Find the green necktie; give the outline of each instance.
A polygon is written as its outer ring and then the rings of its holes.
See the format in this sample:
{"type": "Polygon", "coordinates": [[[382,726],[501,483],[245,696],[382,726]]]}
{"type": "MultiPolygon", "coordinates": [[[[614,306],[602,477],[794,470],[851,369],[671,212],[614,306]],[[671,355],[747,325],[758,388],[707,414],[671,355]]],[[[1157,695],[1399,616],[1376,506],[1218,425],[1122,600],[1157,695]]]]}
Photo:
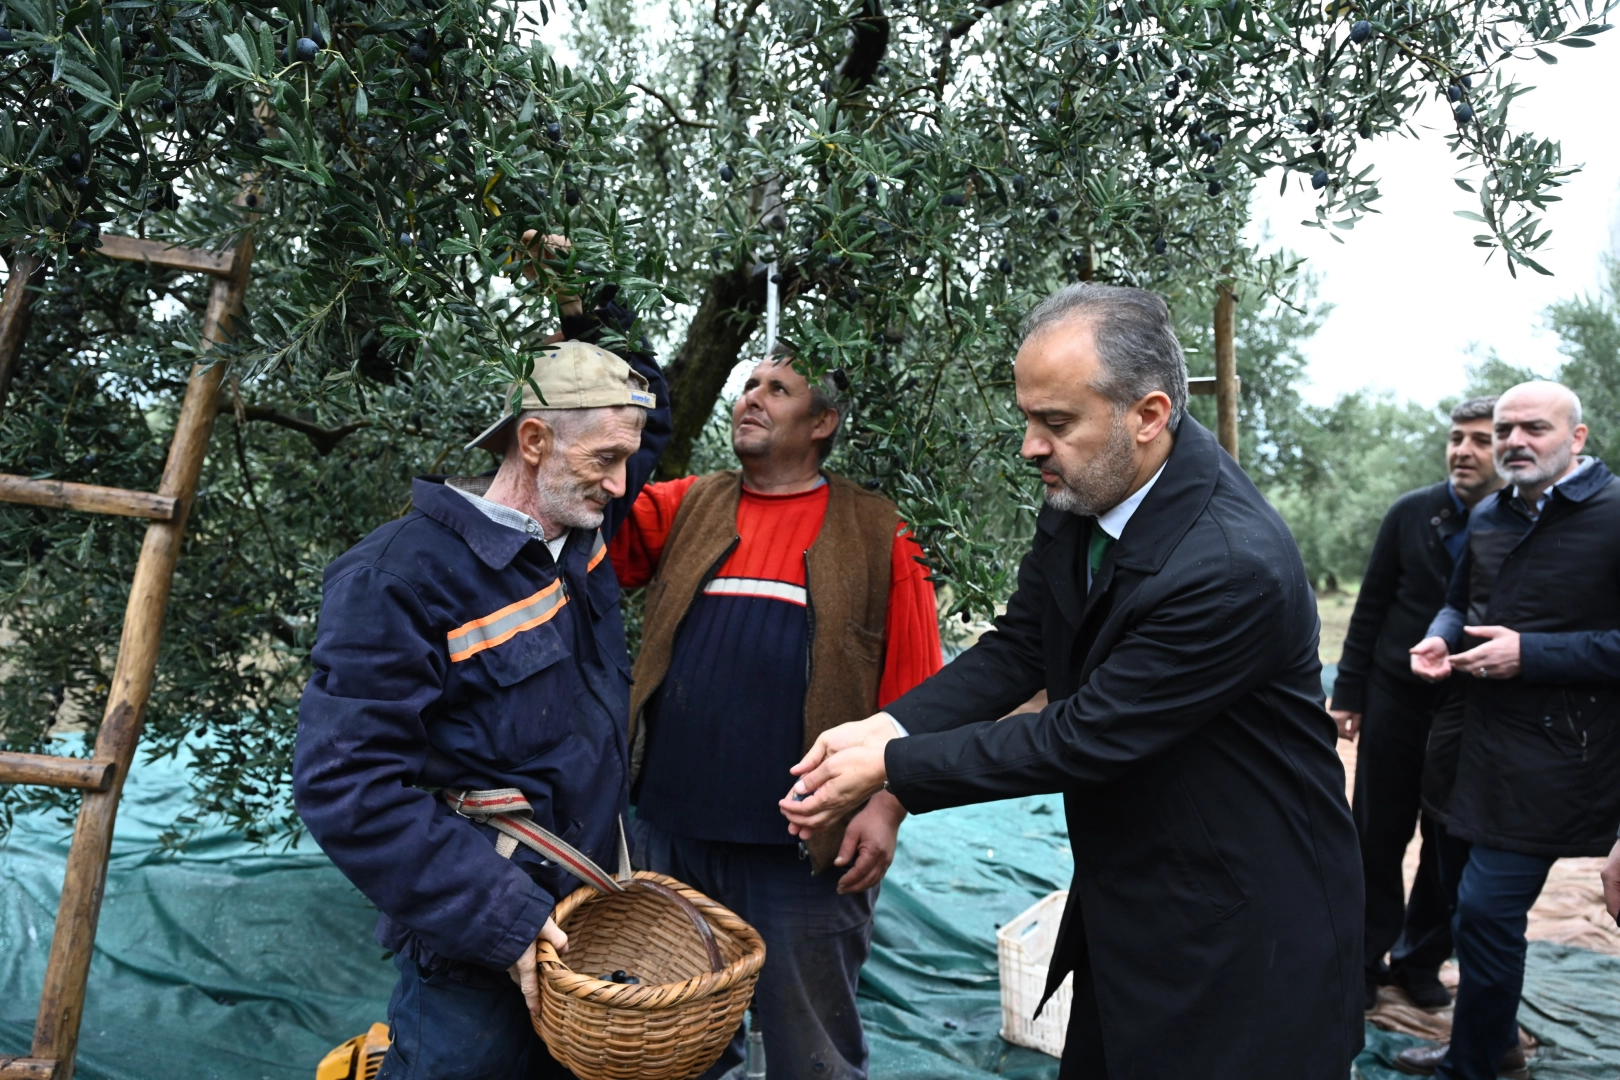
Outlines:
{"type": "Polygon", "coordinates": [[[1088,565],[1091,576],[1094,577],[1099,572],[1108,551],[1114,543],[1114,538],[1110,536],[1094,521],[1090,532],[1088,556],[1088,565]]]}

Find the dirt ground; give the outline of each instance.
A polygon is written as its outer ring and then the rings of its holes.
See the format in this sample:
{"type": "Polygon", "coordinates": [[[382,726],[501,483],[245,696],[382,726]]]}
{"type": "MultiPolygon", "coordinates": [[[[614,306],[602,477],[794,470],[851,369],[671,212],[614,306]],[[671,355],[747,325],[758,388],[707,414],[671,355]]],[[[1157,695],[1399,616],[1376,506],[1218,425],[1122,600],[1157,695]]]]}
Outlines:
{"type": "MultiPolygon", "coordinates": [[[[1533,940],[1545,940],[1583,947],[1620,956],[1620,928],[1604,909],[1599,874],[1602,858],[1574,858],[1558,860],[1530,917],[1528,936],[1533,940]]],[[[1325,663],[1337,662],[1354,603],[1354,593],[1343,591],[1318,598],[1318,606],[1322,624],[1320,655],[1325,663]]],[[[1355,744],[1341,740],[1337,746],[1346,769],[1347,787],[1355,769],[1355,744]]],[[[1406,854],[1405,869],[1408,888],[1415,874],[1420,844],[1415,832],[1406,854]]]]}

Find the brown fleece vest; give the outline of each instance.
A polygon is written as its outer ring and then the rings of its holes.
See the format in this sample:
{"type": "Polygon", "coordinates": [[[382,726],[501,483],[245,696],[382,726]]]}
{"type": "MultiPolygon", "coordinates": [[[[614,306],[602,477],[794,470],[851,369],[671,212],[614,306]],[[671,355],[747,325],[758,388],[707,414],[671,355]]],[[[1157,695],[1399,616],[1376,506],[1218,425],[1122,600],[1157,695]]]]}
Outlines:
{"type": "MultiPolygon", "coordinates": [[[[899,518],[895,505],[841,477],[826,473],[830,496],[822,528],[806,555],[810,661],[804,712],[804,746],[807,751],[819,734],[842,723],[862,719],[877,711],[891,570],[891,553],[899,518]]],[[[688,490],[669,533],[658,571],[647,592],[641,648],[634,667],[629,733],[634,773],[639,774],[644,749],[641,711],[667,675],[677,632],[692,602],[737,545],[736,521],[741,491],[740,472],[726,471],[703,476],[688,490]]],[[[845,822],[809,841],[814,872],[820,872],[833,861],[842,840],[845,822]]]]}

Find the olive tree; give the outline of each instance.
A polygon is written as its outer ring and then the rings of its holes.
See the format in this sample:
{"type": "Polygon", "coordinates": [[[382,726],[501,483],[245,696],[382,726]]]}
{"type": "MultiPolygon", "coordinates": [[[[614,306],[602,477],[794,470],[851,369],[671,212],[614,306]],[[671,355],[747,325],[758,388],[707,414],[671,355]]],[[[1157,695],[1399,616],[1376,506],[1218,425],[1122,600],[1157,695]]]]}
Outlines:
{"type": "MultiPolygon", "coordinates": [[[[1426,96],[1451,100],[1460,183],[1476,194],[1481,243],[1518,270],[1546,236],[1535,215],[1566,175],[1555,143],[1511,128],[1508,59],[1592,44],[1608,0],[1316,3],[1240,0],[1086,2],[921,0],[902,11],[873,0],[723,0],[646,6],[603,0],[588,9],[459,0],[200,1],[0,0],[0,244],[11,267],[41,260],[35,319],[0,426],[0,468],[142,489],[155,484],[179,386],[195,358],[203,286],[188,275],[97,259],[102,231],[220,246],[251,225],[258,253],[241,330],[214,358],[230,365],[229,391],[182,561],[147,729],[152,753],[194,752],[199,806],[264,837],[295,831],[286,796],[288,752],[327,560],[407,506],[410,474],[485,469],[488,459],[462,449],[550,319],[548,292],[614,290],[636,307],[669,372],[677,429],[666,476],[725,456],[713,419],[722,385],[740,358],[759,355],[769,278],[783,297],[782,334],[805,366],[845,388],[851,425],[834,465],[895,497],[925,543],[954,610],[985,613],[1005,596],[1036,494],[1018,463],[1009,367],[1019,314],[1058,283],[1083,278],[1141,284],[1169,297],[1198,372],[1209,372],[1208,318],[1217,282],[1238,290],[1249,461],[1261,470],[1293,453],[1290,337],[1309,330],[1310,308],[1284,261],[1260,258],[1242,242],[1250,190],[1259,182],[1302,183],[1318,193],[1317,223],[1339,231],[1370,211],[1378,188],[1356,157],[1366,141],[1398,132],[1426,96]],[[568,235],[572,248],[529,283],[511,263],[529,228],[568,235]],[[579,63],[563,67],[535,35],[547,20],[564,20],[579,63]]],[[[0,741],[37,750],[49,725],[94,718],[110,670],[138,526],[0,507],[0,741]]],[[[0,813],[36,796],[11,788],[0,813]]]]}
{"type": "MultiPolygon", "coordinates": [[[[648,223],[654,258],[691,305],[659,312],[676,398],[676,441],[664,461],[665,475],[681,474],[739,355],[761,355],[767,274],[775,273],[786,301],[782,333],[806,365],[842,379],[854,400],[855,428],[835,464],[898,497],[960,605],[984,612],[1005,595],[1033,493],[1012,452],[1020,425],[1010,397],[1010,363],[1019,315],[1058,284],[1084,278],[1144,285],[1169,297],[1198,372],[1209,374],[1208,323],[1217,283],[1228,280],[1244,298],[1247,337],[1264,339],[1265,310],[1304,331],[1286,263],[1257,257],[1241,240],[1250,191],[1257,182],[1296,183],[1318,194],[1314,223],[1341,233],[1374,208],[1378,182],[1358,159],[1368,141],[1400,133],[1422,102],[1439,96],[1452,107],[1458,185],[1475,197],[1481,244],[1517,272],[1547,236],[1536,214],[1568,174],[1554,142],[1512,129],[1510,61],[1593,44],[1608,10],[1593,5],[1285,2],[926,0],[888,10],[881,0],[708,0],[648,6],[633,0],[600,0],[571,24],[570,47],[632,91],[627,116],[634,165],[603,176],[599,196],[648,223]]],[[[1250,368],[1244,395],[1260,464],[1281,452],[1260,406],[1296,368],[1250,368]]]]}

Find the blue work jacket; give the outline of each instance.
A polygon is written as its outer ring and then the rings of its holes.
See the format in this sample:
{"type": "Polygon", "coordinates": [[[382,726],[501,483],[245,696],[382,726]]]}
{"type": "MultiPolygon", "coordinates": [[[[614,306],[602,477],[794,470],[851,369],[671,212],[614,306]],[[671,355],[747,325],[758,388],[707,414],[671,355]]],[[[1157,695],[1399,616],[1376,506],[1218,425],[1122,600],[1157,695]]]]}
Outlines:
{"type": "Polygon", "coordinates": [[[650,413],[625,496],[611,504],[601,530],[574,530],[556,563],[544,543],[491,520],[438,477],[413,482],[413,510],[369,535],[328,567],[310,680],[302,700],[294,768],[296,806],[309,830],[336,865],[379,910],[378,943],[425,964],[437,956],[503,970],[533,941],[558,900],[579,885],[571,875],[521,845],[510,861],[495,852],[496,831],[456,815],[430,789],[516,787],[533,804],[535,820],[611,870],[616,864],[618,822],[628,799],[627,717],[630,667],[619,609],[619,586],[605,548],[670,437],[666,389],[654,366],[639,363],[661,405],[650,413]]]}

